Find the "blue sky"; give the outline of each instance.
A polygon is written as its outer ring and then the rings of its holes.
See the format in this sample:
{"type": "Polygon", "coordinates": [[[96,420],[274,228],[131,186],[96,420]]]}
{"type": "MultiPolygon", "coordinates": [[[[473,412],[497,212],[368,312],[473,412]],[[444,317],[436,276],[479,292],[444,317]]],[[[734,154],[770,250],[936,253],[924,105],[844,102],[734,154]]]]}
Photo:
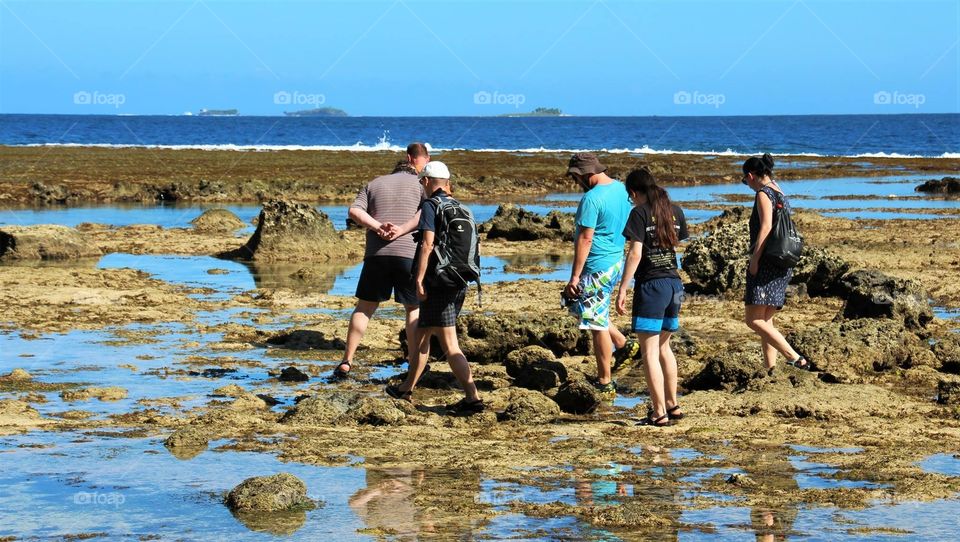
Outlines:
{"type": "Polygon", "coordinates": [[[229,2],[213,0],[64,2],[0,0],[0,113],[178,114],[208,108],[238,108],[242,114],[270,115],[320,105],[341,108],[354,115],[489,115],[553,106],[575,115],[740,115],[759,114],[960,112],[960,1],[776,1],[720,2],[587,0],[558,2],[476,1],[229,2]]]}

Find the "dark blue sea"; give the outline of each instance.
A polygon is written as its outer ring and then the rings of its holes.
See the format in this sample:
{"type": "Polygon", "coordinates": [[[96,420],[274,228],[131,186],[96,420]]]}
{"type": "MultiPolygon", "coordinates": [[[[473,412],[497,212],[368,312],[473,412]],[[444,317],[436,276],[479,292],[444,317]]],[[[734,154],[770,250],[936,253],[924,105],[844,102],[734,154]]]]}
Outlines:
{"type": "Polygon", "coordinates": [[[188,147],[210,149],[266,150],[277,149],[342,149],[359,151],[401,149],[410,141],[423,141],[435,149],[503,150],[521,152],[596,150],[630,153],[688,153],[753,154],[766,151],[775,154],[872,157],[885,156],[960,157],[960,114],[760,116],[740,117],[542,117],[512,118],[490,117],[260,117],[20,115],[0,115],[0,145],[78,145],[188,147]]]}

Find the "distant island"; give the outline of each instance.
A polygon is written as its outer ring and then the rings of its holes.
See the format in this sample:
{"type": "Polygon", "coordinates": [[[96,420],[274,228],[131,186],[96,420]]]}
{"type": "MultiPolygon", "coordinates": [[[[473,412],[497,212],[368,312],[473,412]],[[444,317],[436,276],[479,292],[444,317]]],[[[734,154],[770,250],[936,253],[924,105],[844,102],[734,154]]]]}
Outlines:
{"type": "Polygon", "coordinates": [[[313,117],[317,116],[324,117],[347,117],[348,113],[340,109],[329,107],[325,107],[323,108],[319,108],[289,112],[284,112],[284,115],[295,117],[313,117]]]}
{"type": "Polygon", "coordinates": [[[200,116],[237,116],[239,113],[237,109],[201,109],[197,115],[200,116]]]}
{"type": "Polygon", "coordinates": [[[564,114],[560,108],[551,108],[539,107],[530,112],[516,113],[511,113],[499,115],[497,116],[506,117],[551,117],[570,116],[564,114]]]}

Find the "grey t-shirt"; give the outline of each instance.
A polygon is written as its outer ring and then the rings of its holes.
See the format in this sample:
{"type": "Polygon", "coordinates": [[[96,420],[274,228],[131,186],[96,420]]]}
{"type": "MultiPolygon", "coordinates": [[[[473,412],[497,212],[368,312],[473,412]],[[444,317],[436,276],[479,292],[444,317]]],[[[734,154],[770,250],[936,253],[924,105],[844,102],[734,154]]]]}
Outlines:
{"type": "MultiPolygon", "coordinates": [[[[406,222],[415,215],[425,197],[425,195],[416,175],[404,172],[377,177],[360,190],[351,208],[357,208],[365,211],[381,223],[389,222],[398,226],[406,222]]],[[[413,259],[416,245],[410,233],[389,241],[382,240],[375,231],[367,230],[366,239],[365,259],[374,256],[396,256],[413,259]]]]}

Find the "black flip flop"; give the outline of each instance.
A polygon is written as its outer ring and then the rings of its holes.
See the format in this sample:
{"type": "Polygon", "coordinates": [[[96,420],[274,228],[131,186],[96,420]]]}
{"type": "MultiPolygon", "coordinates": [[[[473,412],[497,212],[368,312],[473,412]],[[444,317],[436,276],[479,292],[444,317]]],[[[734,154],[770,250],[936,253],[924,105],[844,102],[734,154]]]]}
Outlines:
{"type": "Polygon", "coordinates": [[[682,408],[679,404],[678,404],[673,407],[666,409],[666,414],[670,420],[679,420],[685,418],[685,413],[673,414],[682,408]]]}
{"type": "Polygon", "coordinates": [[[349,377],[349,371],[345,371],[341,369],[342,366],[346,366],[350,368],[352,364],[348,361],[342,361],[334,370],[332,376],[332,380],[343,380],[349,377]]]}
{"type": "Polygon", "coordinates": [[[791,361],[786,361],[786,364],[794,367],[800,370],[808,371],[812,371],[812,366],[810,362],[804,356],[800,356],[797,360],[791,361]]]}
{"type": "Polygon", "coordinates": [[[637,425],[641,425],[657,427],[665,427],[671,425],[668,414],[665,414],[656,418],[653,418],[653,413],[649,411],[646,418],[640,421],[637,425]]]}
{"type": "Polygon", "coordinates": [[[393,385],[389,385],[384,388],[384,392],[389,396],[395,399],[411,402],[412,404],[412,390],[403,391],[397,386],[393,385]]]}

